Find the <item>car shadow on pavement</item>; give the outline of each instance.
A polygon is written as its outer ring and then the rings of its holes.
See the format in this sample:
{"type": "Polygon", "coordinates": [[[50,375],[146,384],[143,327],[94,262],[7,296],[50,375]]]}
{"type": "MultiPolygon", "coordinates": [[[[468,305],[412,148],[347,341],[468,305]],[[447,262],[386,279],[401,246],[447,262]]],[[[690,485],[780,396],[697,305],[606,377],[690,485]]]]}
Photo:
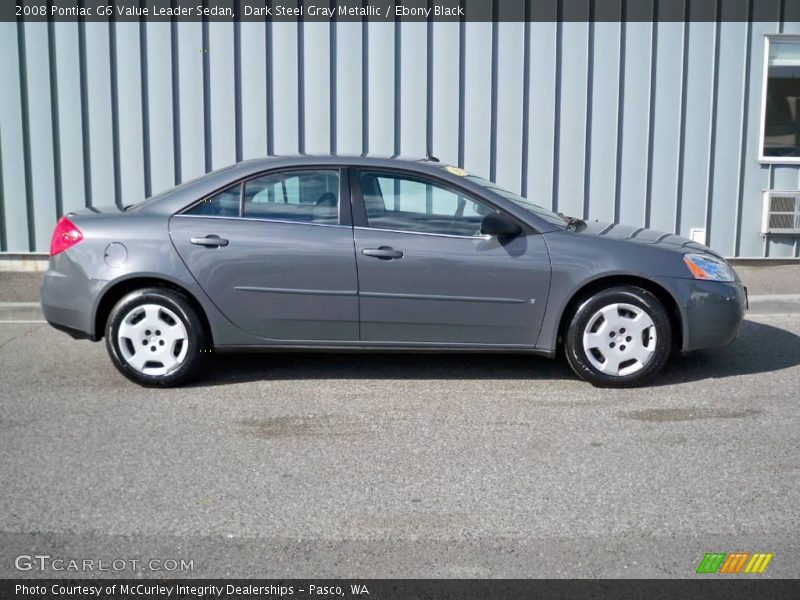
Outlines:
{"type": "Polygon", "coordinates": [[[392,353],[380,352],[358,353],[267,352],[263,353],[222,353],[215,355],[212,365],[193,385],[208,386],[264,380],[340,380],[347,379],[372,380],[486,380],[574,379],[574,376],[565,361],[523,354],[479,353],[414,353],[404,352],[392,353]]]}
{"type": "MultiPolygon", "coordinates": [[[[261,352],[255,353],[218,353],[206,372],[192,385],[200,387],[267,380],[350,379],[370,380],[528,380],[577,379],[562,356],[555,360],[524,354],[472,353],[451,354],[398,352],[394,353],[377,352],[361,353],[337,352],[323,353],[301,352],[261,352]]],[[[800,336],[780,328],[752,321],[743,321],[740,338],[730,345],[722,348],[694,352],[672,359],[662,374],[651,385],[669,385],[701,380],[774,371],[800,365],[800,336]]]]}
{"type": "Polygon", "coordinates": [[[740,334],[737,340],[725,347],[691,352],[671,360],[660,377],[653,381],[651,385],[669,385],[710,379],[762,373],[782,370],[800,365],[800,336],[781,328],[753,321],[745,320],[741,326],[740,334]]]}

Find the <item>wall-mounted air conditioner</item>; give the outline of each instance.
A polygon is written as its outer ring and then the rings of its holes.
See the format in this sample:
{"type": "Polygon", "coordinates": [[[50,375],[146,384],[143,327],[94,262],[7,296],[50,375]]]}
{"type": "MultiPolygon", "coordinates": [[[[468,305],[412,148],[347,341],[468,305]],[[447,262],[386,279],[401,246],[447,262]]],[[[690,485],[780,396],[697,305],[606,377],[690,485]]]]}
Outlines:
{"type": "Polygon", "coordinates": [[[762,228],[762,233],[777,234],[789,234],[800,235],[800,191],[777,191],[773,190],[764,192],[764,198],[762,228]]]}

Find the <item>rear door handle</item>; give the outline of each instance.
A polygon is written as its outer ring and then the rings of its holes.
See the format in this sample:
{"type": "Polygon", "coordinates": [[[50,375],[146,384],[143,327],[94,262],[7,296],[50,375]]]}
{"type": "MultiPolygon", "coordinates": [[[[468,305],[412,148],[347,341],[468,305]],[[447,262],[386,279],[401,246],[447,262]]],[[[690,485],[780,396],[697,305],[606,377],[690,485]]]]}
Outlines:
{"type": "Polygon", "coordinates": [[[383,260],[389,260],[403,258],[403,252],[386,246],[382,246],[378,248],[368,248],[362,249],[362,254],[366,256],[377,258],[383,260]]]}
{"type": "Polygon", "coordinates": [[[202,237],[193,237],[189,240],[192,244],[199,245],[207,247],[218,247],[225,246],[229,245],[229,241],[218,236],[218,235],[213,234],[202,237]]]}

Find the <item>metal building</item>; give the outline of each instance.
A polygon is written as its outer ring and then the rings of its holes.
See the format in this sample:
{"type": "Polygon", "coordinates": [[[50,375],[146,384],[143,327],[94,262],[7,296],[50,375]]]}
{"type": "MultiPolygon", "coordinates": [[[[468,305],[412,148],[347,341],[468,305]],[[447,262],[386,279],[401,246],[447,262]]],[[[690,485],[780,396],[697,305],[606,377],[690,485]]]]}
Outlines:
{"type": "Polygon", "coordinates": [[[304,23],[0,23],[0,251],[7,253],[47,252],[52,228],[58,215],[84,206],[132,203],[215,168],[269,153],[355,153],[425,155],[426,147],[443,161],[461,166],[566,214],[656,228],[702,239],[727,256],[799,256],[800,202],[790,193],[770,202],[776,215],[764,222],[765,190],[798,191],[800,184],[800,94],[794,81],[800,66],[800,24],[777,15],[774,22],[694,22],[304,23]],[[778,82],[767,104],[767,66],[778,82]],[[765,104],[778,106],[765,119],[765,104]]]}

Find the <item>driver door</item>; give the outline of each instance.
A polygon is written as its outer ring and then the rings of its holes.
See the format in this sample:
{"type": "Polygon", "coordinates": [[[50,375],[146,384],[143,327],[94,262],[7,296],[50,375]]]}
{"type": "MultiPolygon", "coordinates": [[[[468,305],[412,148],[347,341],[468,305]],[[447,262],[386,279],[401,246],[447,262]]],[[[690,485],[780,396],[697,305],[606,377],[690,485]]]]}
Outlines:
{"type": "Polygon", "coordinates": [[[535,346],[543,317],[550,281],[550,263],[547,249],[539,234],[522,234],[503,240],[479,234],[483,216],[498,210],[485,201],[449,187],[446,183],[393,171],[358,170],[354,172],[350,183],[354,191],[354,236],[359,282],[360,340],[369,342],[524,347],[535,346]]]}

